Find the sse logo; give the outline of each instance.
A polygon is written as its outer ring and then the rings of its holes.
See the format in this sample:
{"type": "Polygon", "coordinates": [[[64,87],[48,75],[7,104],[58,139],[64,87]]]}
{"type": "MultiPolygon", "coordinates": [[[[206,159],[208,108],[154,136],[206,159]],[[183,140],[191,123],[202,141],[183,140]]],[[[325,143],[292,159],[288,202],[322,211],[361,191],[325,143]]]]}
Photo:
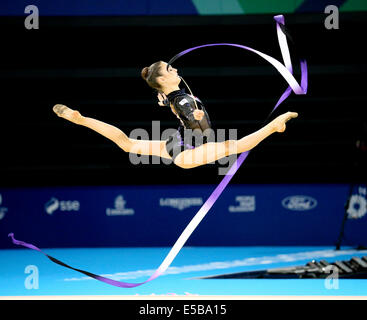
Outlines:
{"type": "Polygon", "coordinates": [[[80,209],[80,205],[79,201],[73,200],[75,201],[66,200],[68,201],[63,200],[59,200],[53,197],[45,204],[45,211],[50,215],[52,215],[57,210],[65,212],[79,211],[80,209]]]}
{"type": "Polygon", "coordinates": [[[282,204],[284,208],[294,211],[305,211],[310,210],[316,207],[317,205],[317,200],[311,197],[302,195],[296,195],[294,196],[290,196],[282,200],[282,204]]]}

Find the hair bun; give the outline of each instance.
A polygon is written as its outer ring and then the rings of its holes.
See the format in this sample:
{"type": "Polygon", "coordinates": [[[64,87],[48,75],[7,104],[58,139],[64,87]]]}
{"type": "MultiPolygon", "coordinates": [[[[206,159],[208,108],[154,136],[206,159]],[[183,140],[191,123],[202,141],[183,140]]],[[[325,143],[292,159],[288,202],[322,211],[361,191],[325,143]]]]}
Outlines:
{"type": "Polygon", "coordinates": [[[146,80],[148,78],[149,74],[149,67],[144,67],[141,72],[141,75],[144,80],[146,80]]]}

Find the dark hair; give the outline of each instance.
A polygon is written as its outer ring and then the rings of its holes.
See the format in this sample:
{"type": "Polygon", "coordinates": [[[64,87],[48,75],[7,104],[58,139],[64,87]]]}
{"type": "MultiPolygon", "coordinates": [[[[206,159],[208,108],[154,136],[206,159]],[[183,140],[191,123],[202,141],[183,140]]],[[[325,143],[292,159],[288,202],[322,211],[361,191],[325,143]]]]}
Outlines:
{"type": "Polygon", "coordinates": [[[155,89],[160,90],[161,88],[160,84],[157,81],[157,77],[162,75],[160,71],[162,62],[164,61],[159,61],[154,63],[149,67],[144,67],[141,72],[141,74],[142,78],[146,81],[149,86],[155,89]]]}

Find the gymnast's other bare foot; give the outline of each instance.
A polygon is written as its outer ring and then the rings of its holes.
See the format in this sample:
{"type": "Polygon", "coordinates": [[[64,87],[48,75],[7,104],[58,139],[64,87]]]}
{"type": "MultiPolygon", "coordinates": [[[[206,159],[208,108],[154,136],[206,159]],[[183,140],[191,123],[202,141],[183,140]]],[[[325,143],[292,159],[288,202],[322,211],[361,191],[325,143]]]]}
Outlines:
{"type": "Polygon", "coordinates": [[[79,124],[81,121],[82,117],[79,111],[71,109],[64,105],[60,104],[56,104],[53,108],[53,110],[58,116],[77,124],[79,124]]]}
{"type": "Polygon", "coordinates": [[[294,112],[288,112],[279,116],[272,121],[273,129],[274,127],[275,132],[284,132],[286,129],[286,122],[287,122],[293,118],[294,118],[298,117],[298,113],[294,112]]]}

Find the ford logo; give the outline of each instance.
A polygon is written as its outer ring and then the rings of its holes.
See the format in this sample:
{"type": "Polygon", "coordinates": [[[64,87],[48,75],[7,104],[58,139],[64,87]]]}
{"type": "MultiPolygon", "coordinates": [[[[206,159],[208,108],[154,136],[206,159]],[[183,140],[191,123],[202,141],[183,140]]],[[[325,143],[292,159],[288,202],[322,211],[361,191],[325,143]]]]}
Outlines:
{"type": "Polygon", "coordinates": [[[295,196],[290,196],[282,200],[282,204],[284,208],[295,211],[303,211],[310,210],[316,207],[317,205],[317,200],[311,197],[302,195],[293,195],[295,196]]]}

